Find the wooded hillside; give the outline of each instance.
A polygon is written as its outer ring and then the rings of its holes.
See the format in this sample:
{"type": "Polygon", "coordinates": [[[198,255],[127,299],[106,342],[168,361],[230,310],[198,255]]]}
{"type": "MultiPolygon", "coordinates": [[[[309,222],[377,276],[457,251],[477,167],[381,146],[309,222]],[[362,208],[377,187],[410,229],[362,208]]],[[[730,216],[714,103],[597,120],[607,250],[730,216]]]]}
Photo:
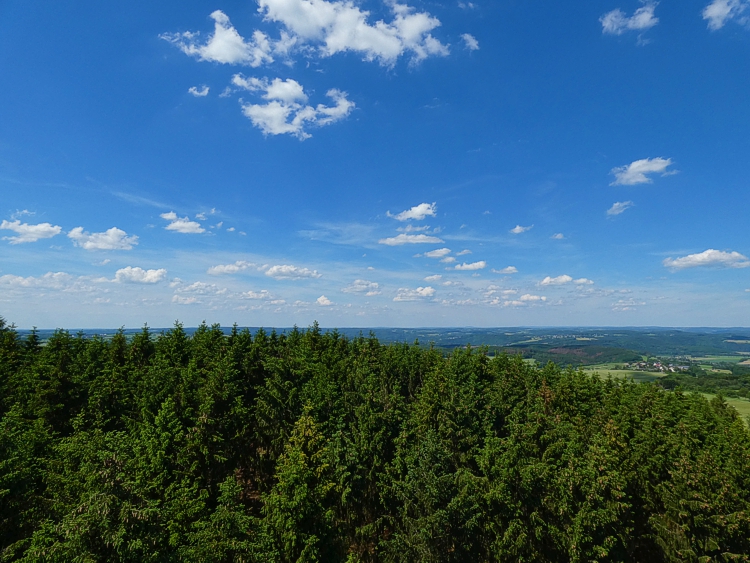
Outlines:
{"type": "Polygon", "coordinates": [[[490,359],[483,349],[459,348],[449,355],[415,345],[382,345],[373,337],[348,338],[313,328],[282,335],[234,330],[230,335],[204,324],[189,338],[180,325],[158,336],[145,329],[131,340],[120,334],[108,341],[58,332],[42,346],[35,335],[23,339],[0,319],[0,551],[3,561],[49,562],[369,562],[748,561],[750,552],[750,434],[734,410],[720,400],[666,391],[653,385],[603,380],[550,364],[540,369],[504,354],[490,359]]]}

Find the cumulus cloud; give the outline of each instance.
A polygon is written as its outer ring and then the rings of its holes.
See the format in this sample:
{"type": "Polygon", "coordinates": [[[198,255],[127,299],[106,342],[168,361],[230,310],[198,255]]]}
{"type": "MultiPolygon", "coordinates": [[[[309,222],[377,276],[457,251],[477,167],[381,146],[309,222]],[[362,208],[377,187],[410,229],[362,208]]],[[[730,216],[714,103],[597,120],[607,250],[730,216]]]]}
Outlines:
{"type": "Polygon", "coordinates": [[[311,270],[307,268],[302,268],[292,265],[274,265],[266,270],[265,274],[276,279],[292,279],[315,278],[319,278],[323,276],[315,270],[311,270]]]}
{"type": "Polygon", "coordinates": [[[561,285],[569,283],[573,281],[572,277],[568,275],[561,275],[553,278],[549,276],[545,277],[539,284],[543,286],[554,285],[561,285]]]}
{"type": "Polygon", "coordinates": [[[713,249],[709,249],[703,252],[674,259],[670,257],[663,261],[664,266],[672,270],[678,270],[697,267],[732,268],[744,268],[750,266],[750,259],[736,251],[721,251],[713,249]]]}
{"type": "Polygon", "coordinates": [[[3,220],[0,224],[0,229],[13,231],[18,235],[3,238],[3,240],[8,240],[11,245],[35,242],[42,239],[52,238],[57,235],[62,231],[62,227],[50,224],[46,222],[34,225],[26,223],[22,223],[17,219],[13,221],[3,220]]]}
{"type": "Polygon", "coordinates": [[[545,296],[541,296],[529,294],[525,294],[520,297],[520,301],[525,302],[537,302],[541,301],[542,302],[546,301],[547,298],[545,296]]]}
{"type": "Polygon", "coordinates": [[[473,263],[469,263],[457,264],[454,269],[462,271],[473,271],[483,269],[486,267],[486,261],[478,261],[473,263]]]}
{"type": "Polygon", "coordinates": [[[555,240],[562,240],[566,237],[561,233],[556,233],[552,235],[551,238],[555,240]]]}
{"type": "Polygon", "coordinates": [[[432,282],[433,281],[439,281],[442,277],[442,275],[438,274],[434,275],[431,275],[424,278],[424,281],[432,282]]]}
{"type": "Polygon", "coordinates": [[[348,293],[363,294],[367,296],[374,296],[380,294],[379,285],[377,282],[372,282],[365,280],[357,279],[349,285],[343,288],[342,292],[348,293]]]}
{"type": "Polygon", "coordinates": [[[346,93],[336,89],[330,89],[325,95],[334,102],[329,107],[321,103],[314,107],[306,104],[308,98],[300,84],[292,79],[282,80],[277,78],[271,81],[252,78],[246,79],[237,74],[232,82],[249,90],[262,92],[261,97],[268,101],[263,104],[246,103],[242,105],[243,114],[266,135],[290,134],[302,140],[312,137],[306,128],[313,126],[318,127],[328,125],[346,118],[355,107],[354,102],[348,100],[346,93]]]}
{"type": "Polygon", "coordinates": [[[208,86],[202,85],[200,88],[193,86],[188,89],[188,92],[195,97],[206,97],[210,90],[208,86]]]}
{"type": "Polygon", "coordinates": [[[514,274],[518,272],[517,268],[513,266],[509,266],[500,270],[496,269],[492,269],[491,272],[497,274],[507,275],[514,274]]]}
{"type": "Polygon", "coordinates": [[[87,250],[131,250],[133,246],[138,244],[138,237],[135,235],[128,236],[126,232],[116,227],[112,227],[104,232],[94,233],[89,233],[84,231],[83,227],[76,227],[69,232],[67,236],[73,241],[75,245],[87,250]]]}
{"type": "Polygon", "coordinates": [[[365,60],[376,60],[389,67],[404,53],[410,53],[412,62],[418,62],[430,56],[444,56],[449,54],[449,49],[429,33],[441,24],[438,19],[425,12],[416,12],[412,7],[395,2],[388,2],[394,18],[390,23],[380,20],[373,25],[368,22],[370,14],[349,1],[305,0],[259,0],[259,10],[266,20],[281,23],[295,43],[315,45],[322,56],[330,56],[341,52],[352,51],[362,54],[365,60]]]}
{"type": "Polygon", "coordinates": [[[431,297],[435,294],[435,289],[429,286],[425,287],[419,287],[415,289],[403,288],[399,288],[396,297],[392,300],[397,302],[402,301],[415,301],[431,297]]]}
{"type": "Polygon", "coordinates": [[[332,306],[333,302],[324,295],[322,295],[315,301],[321,306],[332,306]]]}
{"type": "Polygon", "coordinates": [[[256,264],[245,261],[240,260],[232,264],[222,265],[218,265],[210,267],[207,271],[208,274],[213,275],[233,274],[238,272],[243,271],[256,266],[256,264]]]}
{"type": "Polygon", "coordinates": [[[395,215],[392,215],[389,210],[386,215],[399,221],[416,220],[422,220],[428,216],[436,216],[437,207],[435,202],[431,203],[422,203],[407,210],[401,212],[395,215]]]}
{"type": "Polygon", "coordinates": [[[656,157],[658,158],[649,159],[649,158],[637,160],[627,165],[613,168],[610,173],[615,176],[615,180],[609,185],[634,185],[654,182],[648,175],[655,174],[659,174],[663,176],[674,174],[674,171],[668,171],[667,169],[672,163],[671,158],[656,157]]]}
{"type": "Polygon", "coordinates": [[[379,244],[391,246],[398,246],[408,244],[431,244],[444,242],[443,240],[437,237],[423,234],[414,235],[404,234],[403,233],[393,237],[385,238],[378,241],[379,244]]]}
{"type": "Polygon", "coordinates": [[[637,9],[632,16],[628,17],[622,10],[618,9],[613,10],[601,16],[600,21],[602,25],[602,32],[606,34],[620,35],[628,31],[645,31],[655,26],[660,21],[654,14],[657,2],[646,2],[645,5],[637,9]]]}
{"type": "Polygon", "coordinates": [[[450,256],[446,256],[440,260],[440,262],[445,263],[452,263],[456,262],[456,258],[450,256]]]}
{"type": "Polygon", "coordinates": [[[513,234],[520,234],[528,231],[533,228],[533,225],[528,226],[524,226],[518,225],[517,226],[510,230],[509,232],[513,234]]]}
{"type": "Polygon", "coordinates": [[[160,217],[171,222],[164,228],[167,230],[173,231],[185,234],[199,234],[205,232],[205,230],[198,222],[192,221],[187,217],[179,218],[175,212],[168,212],[160,215],[160,217]]]}
{"type": "Polygon", "coordinates": [[[730,20],[736,20],[745,26],[750,20],[744,13],[750,5],[750,2],[743,0],[714,0],[704,8],[702,15],[703,19],[708,21],[708,28],[713,31],[720,29],[730,20]]]}
{"type": "Polygon", "coordinates": [[[220,10],[216,10],[210,16],[215,22],[214,31],[205,42],[200,42],[200,32],[163,33],[159,37],[177,46],[182,52],[199,60],[224,64],[247,65],[255,68],[265,63],[274,62],[271,54],[273,48],[269,39],[264,33],[256,30],[249,41],[243,38],[231,23],[229,17],[220,10]]]}
{"type": "Polygon", "coordinates": [[[425,257],[434,258],[442,258],[451,253],[451,250],[447,248],[442,248],[423,253],[425,257]]]}
{"type": "Polygon", "coordinates": [[[624,202],[616,202],[607,210],[606,214],[609,216],[614,216],[618,215],[622,213],[635,205],[632,201],[626,201],[624,202]]]}
{"type": "Polygon", "coordinates": [[[479,50],[479,43],[477,39],[470,34],[466,33],[461,35],[461,37],[464,43],[465,47],[471,51],[479,50]]]}
{"type": "Polygon", "coordinates": [[[573,283],[577,285],[592,285],[595,283],[591,280],[586,278],[580,278],[573,280],[573,283]]]}
{"type": "Polygon", "coordinates": [[[128,267],[117,270],[115,274],[115,282],[122,283],[129,283],[152,284],[160,282],[166,278],[167,270],[165,269],[153,269],[145,270],[139,267],[128,267]]]}

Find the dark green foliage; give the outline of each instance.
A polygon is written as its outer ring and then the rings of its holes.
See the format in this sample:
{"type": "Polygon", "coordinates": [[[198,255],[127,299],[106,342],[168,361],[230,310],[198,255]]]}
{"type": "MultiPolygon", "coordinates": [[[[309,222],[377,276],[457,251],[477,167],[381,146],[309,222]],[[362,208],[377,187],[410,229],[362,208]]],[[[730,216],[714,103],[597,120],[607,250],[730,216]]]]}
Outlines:
{"type": "Polygon", "coordinates": [[[109,340],[57,331],[42,344],[34,332],[24,340],[0,318],[0,560],[31,562],[365,562],[750,561],[750,434],[736,412],[723,402],[647,384],[607,381],[552,364],[537,369],[516,356],[489,357],[487,349],[460,348],[447,355],[418,345],[381,345],[373,336],[348,338],[313,327],[284,334],[233,330],[228,334],[204,323],[190,337],[180,324],[158,336],[145,329],[129,338],[123,330],[109,340]]]}

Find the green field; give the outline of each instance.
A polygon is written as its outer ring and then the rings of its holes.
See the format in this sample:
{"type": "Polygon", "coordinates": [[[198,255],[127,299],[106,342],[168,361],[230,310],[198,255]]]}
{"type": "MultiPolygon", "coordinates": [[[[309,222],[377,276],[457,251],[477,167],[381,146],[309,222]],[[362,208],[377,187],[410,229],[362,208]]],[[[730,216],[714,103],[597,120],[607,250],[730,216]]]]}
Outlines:
{"type": "Polygon", "coordinates": [[[745,356],[737,354],[739,355],[723,355],[694,357],[690,358],[695,361],[710,363],[718,362],[737,363],[747,359],[745,356]]]}
{"type": "Polygon", "coordinates": [[[658,372],[648,372],[633,370],[623,370],[613,369],[618,365],[623,365],[615,363],[609,363],[605,364],[599,364],[583,368],[584,372],[592,374],[596,373],[603,378],[610,376],[614,378],[628,378],[638,382],[651,382],[659,379],[665,375],[658,372]]]}

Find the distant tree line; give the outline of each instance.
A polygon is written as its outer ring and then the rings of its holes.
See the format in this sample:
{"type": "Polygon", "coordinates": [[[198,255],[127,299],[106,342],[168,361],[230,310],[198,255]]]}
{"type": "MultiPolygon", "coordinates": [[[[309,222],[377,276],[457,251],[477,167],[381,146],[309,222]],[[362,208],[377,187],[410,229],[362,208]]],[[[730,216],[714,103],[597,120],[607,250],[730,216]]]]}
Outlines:
{"type": "Polygon", "coordinates": [[[488,356],[486,349],[459,348],[447,355],[415,344],[382,345],[373,337],[348,338],[314,327],[282,334],[233,330],[230,334],[204,324],[189,338],[180,325],[157,336],[146,329],[129,340],[121,333],[108,341],[58,331],[42,345],[34,333],[23,339],[0,319],[0,559],[8,562],[429,562],[750,561],[750,434],[736,412],[719,398],[709,402],[696,395],[665,391],[655,385],[605,380],[551,364],[538,369],[516,356],[488,356]]]}

